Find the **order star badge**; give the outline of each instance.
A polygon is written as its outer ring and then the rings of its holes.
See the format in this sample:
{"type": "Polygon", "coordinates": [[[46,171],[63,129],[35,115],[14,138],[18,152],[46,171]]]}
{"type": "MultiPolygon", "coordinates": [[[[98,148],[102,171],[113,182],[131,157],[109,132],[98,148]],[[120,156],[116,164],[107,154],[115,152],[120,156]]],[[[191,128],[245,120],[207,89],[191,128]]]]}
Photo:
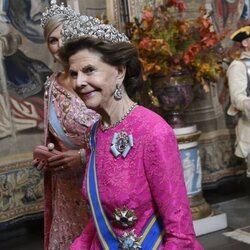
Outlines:
{"type": "Polygon", "coordinates": [[[121,208],[116,208],[113,214],[113,218],[114,218],[116,224],[124,228],[132,227],[135,223],[137,220],[137,218],[133,210],[129,209],[125,207],[121,208]]]}
{"type": "Polygon", "coordinates": [[[122,131],[118,133],[114,133],[114,135],[112,141],[111,150],[114,156],[117,157],[121,155],[122,155],[123,158],[125,158],[130,150],[133,146],[133,137],[132,135],[128,135],[125,131],[122,131]]]}
{"type": "Polygon", "coordinates": [[[141,237],[137,237],[133,230],[129,232],[124,232],[124,234],[120,237],[119,238],[119,246],[121,250],[138,250],[142,248],[139,242],[140,238],[141,237]]]}

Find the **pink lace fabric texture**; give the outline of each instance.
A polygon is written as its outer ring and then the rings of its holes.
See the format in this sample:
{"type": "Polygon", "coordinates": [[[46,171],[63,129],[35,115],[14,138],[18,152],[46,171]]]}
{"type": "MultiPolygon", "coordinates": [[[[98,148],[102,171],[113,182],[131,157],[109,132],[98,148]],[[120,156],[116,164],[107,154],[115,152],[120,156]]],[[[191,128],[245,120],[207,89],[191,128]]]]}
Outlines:
{"type": "MultiPolygon", "coordinates": [[[[134,211],[138,219],[136,223],[130,230],[135,229],[136,236],[140,236],[146,223],[153,213],[158,211],[163,222],[166,235],[160,249],[173,250],[181,249],[190,250],[194,250],[203,249],[196,239],[193,227],[191,214],[185,186],[179,151],[175,136],[172,129],[161,117],[149,110],[141,106],[137,106],[122,123],[113,128],[103,131],[99,128],[97,132],[96,147],[96,166],[98,183],[101,202],[105,212],[117,236],[121,236],[125,231],[115,226],[112,215],[116,208],[121,208],[125,207],[134,211]],[[115,132],[118,133],[124,131],[129,135],[133,136],[134,145],[125,158],[120,156],[115,158],[111,151],[111,142],[115,132]]],[[[71,250],[102,250],[92,218],[88,224],[82,233],[74,242],[71,247],[71,250]]],[[[83,195],[87,200],[86,187],[86,178],[83,184],[83,195]]]]}
{"type": "Polygon", "coordinates": [[[54,250],[69,249],[70,245],[74,239],[78,236],[83,229],[87,222],[89,217],[86,204],[81,197],[80,187],[81,177],[83,174],[82,167],[76,167],[73,172],[72,169],[70,169],[57,174],[53,174],[52,182],[53,184],[52,208],[53,206],[52,222],[49,234],[49,243],[48,250],[54,250]]]}
{"type": "MultiPolygon", "coordinates": [[[[71,242],[81,233],[89,218],[86,203],[83,199],[81,192],[82,181],[84,174],[84,166],[72,166],[72,168],[56,172],[51,172],[51,176],[47,178],[45,174],[45,185],[49,185],[45,187],[45,232],[46,248],[50,250],[63,250],[69,249],[71,242]],[[50,189],[47,187],[51,185],[50,189]]],[[[82,100],[76,95],[68,91],[58,84],[57,80],[57,74],[54,74],[48,81],[48,97],[45,101],[45,140],[46,144],[52,140],[55,144],[57,150],[64,151],[70,149],[65,146],[59,135],[54,132],[53,126],[48,119],[49,106],[53,105],[55,109],[60,125],[68,139],[79,149],[86,146],[86,142],[85,137],[87,137],[92,125],[99,117],[94,111],[87,109],[82,100]]]]}

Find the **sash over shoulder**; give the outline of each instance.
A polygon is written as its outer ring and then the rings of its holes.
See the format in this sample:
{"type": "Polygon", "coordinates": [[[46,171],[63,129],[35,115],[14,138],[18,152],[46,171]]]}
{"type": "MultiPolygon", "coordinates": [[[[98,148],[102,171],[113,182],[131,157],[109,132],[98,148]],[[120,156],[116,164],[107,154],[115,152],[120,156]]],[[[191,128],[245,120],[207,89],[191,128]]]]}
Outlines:
{"type": "Polygon", "coordinates": [[[143,231],[141,236],[137,237],[134,233],[134,231],[126,232],[120,237],[117,236],[112,228],[111,224],[108,220],[102,207],[101,201],[99,196],[98,185],[95,162],[95,143],[96,133],[98,126],[99,122],[96,122],[93,127],[91,133],[90,144],[91,152],[87,174],[87,192],[89,200],[92,213],[97,231],[99,239],[104,250],[108,250],[119,249],[125,250],[136,249],[158,249],[163,239],[165,233],[162,226],[160,218],[158,214],[153,214],[149,220],[143,231]]]}

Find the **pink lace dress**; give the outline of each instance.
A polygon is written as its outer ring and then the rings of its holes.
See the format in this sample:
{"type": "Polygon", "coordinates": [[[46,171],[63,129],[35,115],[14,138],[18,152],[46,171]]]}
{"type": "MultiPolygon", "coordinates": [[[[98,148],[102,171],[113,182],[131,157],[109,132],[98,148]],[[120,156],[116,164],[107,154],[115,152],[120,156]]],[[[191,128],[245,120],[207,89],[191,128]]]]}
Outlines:
{"type": "MultiPolygon", "coordinates": [[[[73,166],[71,168],[56,172],[46,171],[44,173],[45,207],[45,249],[54,250],[67,250],[75,237],[79,235],[88,221],[89,216],[87,210],[86,203],[82,198],[81,190],[83,175],[84,175],[83,166],[73,166]]],[[[52,75],[47,81],[45,85],[45,145],[52,141],[55,145],[55,148],[61,151],[65,151],[69,149],[78,149],[86,147],[85,138],[89,132],[92,125],[99,117],[94,111],[87,109],[85,105],[79,97],[63,88],[57,81],[58,77],[58,73],[52,75]]]]}
{"type": "MultiPolygon", "coordinates": [[[[140,236],[145,225],[153,213],[159,212],[161,218],[163,222],[165,234],[164,241],[160,248],[162,250],[194,250],[203,249],[196,239],[193,227],[190,209],[186,191],[178,146],[172,129],[161,117],[149,110],[140,106],[136,106],[132,111],[120,124],[113,128],[103,131],[98,127],[96,138],[96,167],[99,191],[101,201],[104,211],[110,222],[115,233],[119,237],[123,235],[124,230],[116,226],[114,222],[113,216],[115,209],[124,207],[133,210],[138,219],[134,226],[128,230],[134,229],[135,235],[140,236]],[[132,134],[134,145],[125,158],[118,156],[116,159],[111,151],[111,144],[114,133],[118,133],[124,130],[128,135],[132,134]]],[[[74,242],[71,247],[71,250],[102,250],[93,219],[92,217],[83,232],[74,242]]],[[[86,185],[86,176],[83,185],[83,195],[87,200],[86,185]]]]}

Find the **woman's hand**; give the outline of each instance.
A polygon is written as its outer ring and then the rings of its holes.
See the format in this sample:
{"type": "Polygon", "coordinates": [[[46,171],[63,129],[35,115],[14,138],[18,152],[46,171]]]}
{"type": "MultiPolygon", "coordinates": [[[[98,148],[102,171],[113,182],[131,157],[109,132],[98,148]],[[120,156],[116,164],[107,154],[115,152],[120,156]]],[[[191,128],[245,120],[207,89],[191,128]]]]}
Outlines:
{"type": "Polygon", "coordinates": [[[34,159],[33,159],[32,163],[31,163],[33,167],[37,168],[37,170],[41,170],[46,168],[46,164],[45,160],[41,160],[41,159],[36,158],[34,159]]]}
{"type": "Polygon", "coordinates": [[[61,152],[60,154],[53,156],[51,156],[48,160],[48,164],[47,168],[51,170],[61,170],[69,168],[73,168],[76,166],[81,166],[82,164],[81,156],[79,152],[79,150],[67,150],[69,151],[61,152]]]}

